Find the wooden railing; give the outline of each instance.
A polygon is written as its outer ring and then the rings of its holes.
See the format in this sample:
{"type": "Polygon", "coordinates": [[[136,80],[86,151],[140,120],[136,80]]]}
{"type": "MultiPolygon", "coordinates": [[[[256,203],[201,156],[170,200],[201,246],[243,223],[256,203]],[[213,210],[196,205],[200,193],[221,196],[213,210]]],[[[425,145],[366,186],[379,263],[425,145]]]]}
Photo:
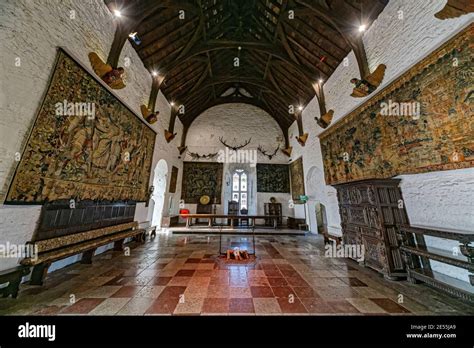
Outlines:
{"type": "Polygon", "coordinates": [[[408,278],[413,283],[420,281],[468,301],[474,302],[474,246],[469,245],[474,241],[474,232],[464,231],[434,229],[421,227],[407,226],[401,226],[400,231],[403,236],[401,249],[407,266],[408,278]],[[434,270],[432,269],[430,260],[436,261],[469,271],[469,281],[465,281],[434,270]],[[425,236],[445,239],[459,242],[459,245],[451,250],[447,250],[425,244],[425,236]]]}

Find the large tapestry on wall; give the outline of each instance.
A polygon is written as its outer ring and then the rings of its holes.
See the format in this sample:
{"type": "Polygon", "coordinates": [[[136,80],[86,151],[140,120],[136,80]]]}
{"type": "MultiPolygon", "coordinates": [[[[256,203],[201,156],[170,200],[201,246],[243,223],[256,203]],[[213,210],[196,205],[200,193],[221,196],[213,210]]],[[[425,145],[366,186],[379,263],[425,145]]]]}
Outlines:
{"type": "Polygon", "coordinates": [[[9,189],[6,203],[38,203],[60,199],[125,200],[146,201],[155,137],[155,133],[149,128],[128,108],[119,99],[100,83],[63,50],[59,50],[58,56],[51,80],[31,133],[9,189]]]}
{"type": "Polygon", "coordinates": [[[289,169],[287,164],[257,164],[257,192],[280,193],[290,193],[289,174],[289,169]]]}
{"type": "Polygon", "coordinates": [[[388,178],[396,175],[474,167],[474,83],[473,48],[474,24],[468,28],[412,68],[398,79],[328,130],[320,135],[326,183],[330,185],[372,178],[388,178]]]}
{"type": "Polygon", "coordinates": [[[295,201],[299,201],[301,195],[305,195],[304,177],[303,162],[302,156],[301,157],[289,164],[290,170],[291,185],[291,189],[292,199],[295,201]]]}
{"type": "Polygon", "coordinates": [[[221,193],[223,170],[223,163],[199,162],[184,162],[183,167],[182,190],[182,198],[187,203],[198,203],[201,196],[206,195],[211,198],[211,203],[221,204],[221,193]]]}

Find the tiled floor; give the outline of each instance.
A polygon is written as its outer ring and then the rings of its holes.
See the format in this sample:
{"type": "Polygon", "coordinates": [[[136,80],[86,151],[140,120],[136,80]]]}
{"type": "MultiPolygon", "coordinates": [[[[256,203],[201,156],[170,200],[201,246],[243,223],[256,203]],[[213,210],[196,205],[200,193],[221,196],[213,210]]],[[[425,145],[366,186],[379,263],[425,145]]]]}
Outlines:
{"type": "MultiPolygon", "coordinates": [[[[0,314],[83,315],[253,315],[353,315],[474,314],[472,306],[423,285],[414,285],[404,281],[395,282],[385,280],[374,271],[360,267],[355,262],[345,259],[325,258],[322,238],[315,236],[257,236],[257,261],[247,265],[230,265],[216,260],[219,248],[219,235],[184,235],[158,234],[156,238],[143,244],[130,244],[130,254],[110,251],[95,257],[93,265],[76,264],[49,274],[43,287],[23,285],[18,299],[0,299],[0,314]]],[[[227,237],[231,246],[239,245],[243,247],[252,240],[248,237],[227,237]]]]}

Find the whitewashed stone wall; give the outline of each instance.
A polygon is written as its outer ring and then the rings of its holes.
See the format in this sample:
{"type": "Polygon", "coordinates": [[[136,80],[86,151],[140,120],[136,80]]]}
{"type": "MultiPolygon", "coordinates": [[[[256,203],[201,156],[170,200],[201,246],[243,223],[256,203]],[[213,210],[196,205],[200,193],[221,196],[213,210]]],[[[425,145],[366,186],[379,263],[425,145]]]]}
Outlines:
{"type": "MultiPolygon", "coordinates": [[[[237,103],[235,104],[226,104],[215,106],[203,112],[192,124],[188,132],[186,144],[191,152],[202,154],[215,153],[226,149],[219,140],[221,136],[230,145],[242,144],[251,137],[251,143],[242,149],[257,151],[257,163],[288,163],[288,158],[280,151],[270,160],[256,150],[260,144],[266,151],[272,153],[278,146],[284,148],[284,136],[276,121],[265,111],[252,105],[237,103]]],[[[287,203],[290,198],[290,194],[278,193],[256,193],[256,177],[254,168],[243,165],[239,166],[247,170],[250,176],[249,181],[250,187],[249,214],[263,214],[263,203],[269,202],[270,197],[276,197],[278,202],[282,203],[283,215],[292,215],[287,203]]],[[[222,192],[222,204],[216,207],[219,214],[227,211],[227,202],[230,198],[230,187],[226,183],[226,176],[230,179],[230,174],[235,166],[233,165],[225,164],[222,192]]],[[[188,204],[187,207],[193,212],[196,208],[196,204],[188,204]]],[[[194,161],[188,153],[185,157],[185,161],[194,161]]]]}
{"type": "MultiPolygon", "coordinates": [[[[237,103],[233,104],[224,104],[213,107],[205,111],[194,120],[188,132],[186,144],[188,147],[189,151],[201,154],[214,153],[225,148],[218,139],[222,136],[228,144],[233,145],[243,144],[247,139],[252,138],[250,144],[244,147],[243,150],[256,150],[260,144],[267,152],[273,152],[279,144],[282,149],[284,146],[284,139],[283,134],[276,121],[265,111],[252,105],[237,103]]],[[[258,163],[288,163],[288,158],[279,150],[278,154],[270,160],[258,152],[258,163]]],[[[192,160],[188,154],[184,159],[186,161],[192,160]]]]}
{"type": "MultiPolygon", "coordinates": [[[[47,87],[55,59],[58,45],[64,47],[89,68],[88,52],[95,51],[105,60],[113,39],[115,27],[114,19],[102,0],[77,1],[71,0],[1,0],[0,5],[0,95],[0,173],[0,203],[3,201],[17,163],[15,159],[15,153],[21,153],[47,87]],[[21,66],[15,65],[19,57],[21,66]]],[[[114,92],[140,116],[139,105],[147,103],[151,85],[151,77],[131,45],[127,42],[122,52],[119,65],[124,66],[126,56],[130,61],[130,65],[127,69],[126,88],[114,92]]],[[[0,205],[0,243],[23,243],[30,240],[39,216],[40,206],[18,206],[0,205]]],[[[160,158],[167,160],[169,171],[174,164],[182,171],[182,162],[178,157],[177,140],[167,144],[163,136],[164,129],[169,123],[170,107],[164,96],[160,93],[155,107],[160,111],[160,121],[152,126],[157,133],[152,169],[160,158]]],[[[0,270],[16,265],[17,259],[3,259],[0,263],[0,270]]],[[[137,217],[148,216],[143,203],[137,207],[137,217]]],[[[177,120],[176,131],[180,134],[183,126],[177,120]]],[[[180,192],[177,192],[175,201],[179,200],[180,192]]]]}

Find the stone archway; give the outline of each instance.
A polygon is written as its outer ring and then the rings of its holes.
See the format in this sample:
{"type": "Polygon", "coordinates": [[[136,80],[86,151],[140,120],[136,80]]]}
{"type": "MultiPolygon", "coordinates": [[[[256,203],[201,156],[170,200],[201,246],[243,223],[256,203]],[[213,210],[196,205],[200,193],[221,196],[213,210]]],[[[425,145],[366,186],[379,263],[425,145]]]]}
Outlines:
{"type": "Polygon", "coordinates": [[[324,193],[323,189],[323,185],[321,185],[321,180],[324,180],[324,175],[321,169],[316,166],[312,166],[308,171],[306,178],[307,191],[307,195],[308,195],[310,199],[320,201],[324,193]]]}
{"type": "Polygon", "coordinates": [[[151,198],[153,203],[152,212],[151,222],[152,226],[156,226],[161,229],[162,216],[165,203],[165,195],[167,186],[168,168],[167,162],[162,158],[157,164],[154,171],[154,177],[153,182],[154,190],[151,198]]]}
{"type": "Polygon", "coordinates": [[[316,166],[312,166],[308,171],[306,177],[306,193],[308,196],[308,217],[309,221],[310,229],[313,233],[320,233],[320,222],[317,217],[317,212],[320,208],[321,202],[324,198],[324,192],[323,187],[321,184],[321,180],[324,180],[324,175],[321,169],[316,166]]]}

